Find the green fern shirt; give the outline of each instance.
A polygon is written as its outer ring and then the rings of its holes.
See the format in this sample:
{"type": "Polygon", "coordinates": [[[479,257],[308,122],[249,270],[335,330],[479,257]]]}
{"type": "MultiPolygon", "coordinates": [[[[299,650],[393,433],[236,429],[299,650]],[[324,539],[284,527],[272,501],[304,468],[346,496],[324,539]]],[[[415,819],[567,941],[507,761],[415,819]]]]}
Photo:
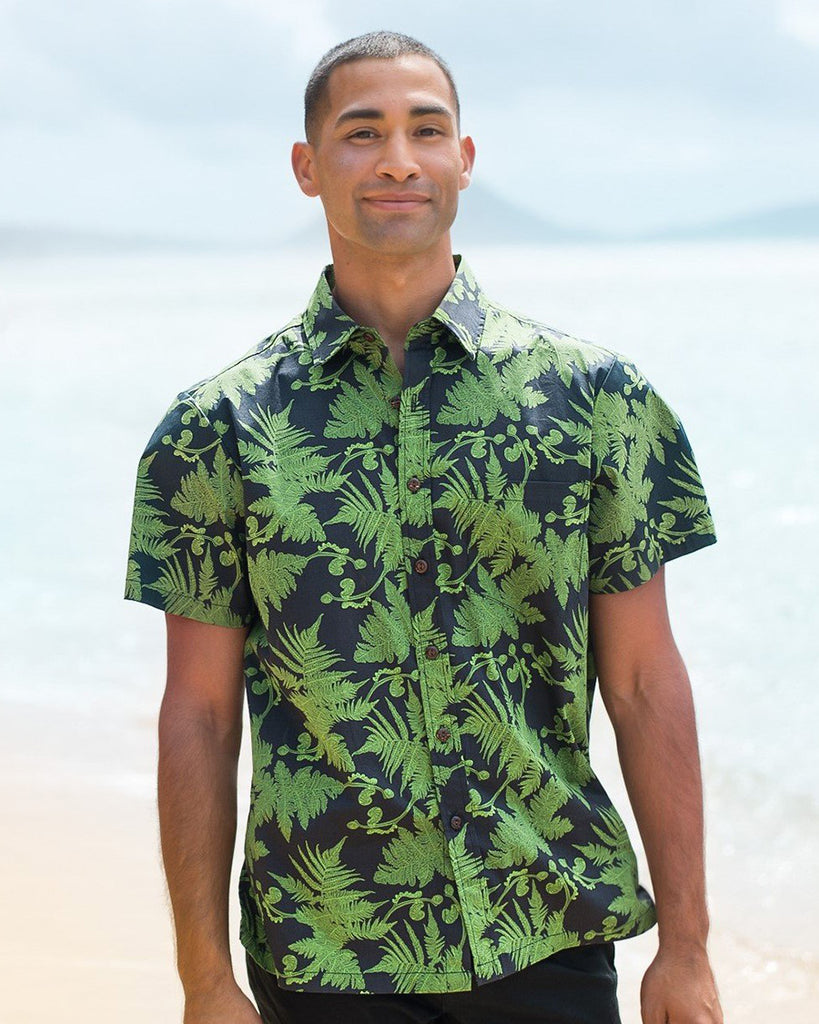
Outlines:
{"type": "Polygon", "coordinates": [[[439,308],[407,336],[403,379],[382,339],[347,316],[332,299],[332,267],[326,268],[305,312],[220,373],[179,394],[158,426],[139,465],[125,597],[204,622],[249,629],[244,657],[253,751],[252,797],[240,884],[243,944],[285,986],[308,991],[406,992],[463,991],[512,973],[565,947],[636,935],[655,923],[653,901],[637,879],[635,857],[622,821],[589,764],[588,725],[596,678],[588,634],[588,593],[624,591],[648,580],[663,562],[714,542],[713,520],[681,422],[633,365],[608,351],[510,313],[484,296],[465,262],[456,257],[457,273],[439,308]]]}

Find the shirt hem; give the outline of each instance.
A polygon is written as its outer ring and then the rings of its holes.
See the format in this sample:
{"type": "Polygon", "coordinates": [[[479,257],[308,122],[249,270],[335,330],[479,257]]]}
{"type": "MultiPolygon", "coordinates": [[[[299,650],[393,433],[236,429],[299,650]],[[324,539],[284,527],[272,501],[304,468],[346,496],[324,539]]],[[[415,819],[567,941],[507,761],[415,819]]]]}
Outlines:
{"type": "Polygon", "coordinates": [[[589,581],[589,593],[609,593],[622,592],[634,589],[653,578],[664,564],[682,556],[712,545],[718,541],[714,532],[707,534],[692,534],[677,544],[662,546],[661,556],[651,563],[642,563],[649,568],[650,575],[645,579],[633,572],[627,576],[620,575],[616,580],[617,586],[612,585],[613,580],[606,586],[601,587],[598,581],[591,577],[589,581]]]}
{"type": "MultiPolygon", "coordinates": [[[[444,990],[453,992],[468,991],[475,987],[497,981],[563,950],[633,938],[651,929],[656,923],[656,914],[650,911],[645,913],[637,923],[624,934],[606,933],[587,941],[555,943],[544,937],[539,937],[494,954],[491,958],[482,960],[474,959],[474,971],[431,970],[424,968],[377,972],[387,978],[410,979],[422,983],[427,979],[458,978],[463,981],[464,987],[444,990]],[[518,954],[533,947],[542,947],[542,951],[531,958],[521,968],[493,973],[491,977],[480,975],[481,969],[496,968],[500,956],[510,957],[514,961],[518,954]]],[[[368,994],[388,994],[397,991],[397,987],[383,987],[359,989],[352,988],[329,990],[325,987],[306,987],[297,981],[289,981],[290,976],[271,969],[268,963],[263,962],[242,936],[241,940],[247,954],[264,970],[274,975],[279,986],[295,991],[302,991],[368,994]]],[[[349,973],[336,973],[321,971],[322,977],[330,981],[335,978],[348,979],[349,973]]],[[[401,994],[422,993],[426,990],[414,988],[408,990],[400,987],[401,994]]],[[[436,987],[428,991],[440,994],[442,989],[436,987]]]]}
{"type": "Polygon", "coordinates": [[[249,625],[251,621],[250,617],[241,615],[226,605],[214,604],[207,604],[182,592],[176,591],[169,597],[144,587],[138,592],[128,587],[124,593],[124,599],[147,605],[170,614],[175,614],[207,624],[238,628],[249,625]],[[185,601],[184,609],[180,606],[178,611],[174,609],[173,595],[185,601]]]}

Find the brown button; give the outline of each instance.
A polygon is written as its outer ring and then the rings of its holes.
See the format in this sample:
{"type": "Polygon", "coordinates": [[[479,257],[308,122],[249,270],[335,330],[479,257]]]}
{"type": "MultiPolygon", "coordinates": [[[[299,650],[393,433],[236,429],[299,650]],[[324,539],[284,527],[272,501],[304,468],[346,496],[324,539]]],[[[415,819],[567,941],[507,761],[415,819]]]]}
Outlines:
{"type": "Polygon", "coordinates": [[[369,332],[365,332],[363,335],[363,339],[368,342],[370,342],[374,340],[374,336],[373,334],[369,332]]]}
{"type": "Polygon", "coordinates": [[[434,645],[430,645],[425,649],[425,654],[428,659],[433,659],[437,658],[439,654],[439,649],[434,645]]]}
{"type": "Polygon", "coordinates": [[[436,731],[436,738],[442,743],[446,742],[450,738],[451,734],[449,729],[444,726],[440,726],[436,731]]]}
{"type": "Polygon", "coordinates": [[[417,492],[421,486],[421,481],[417,477],[413,476],[407,481],[407,485],[411,492],[417,492]]]}
{"type": "Polygon", "coordinates": [[[463,823],[463,819],[459,815],[455,814],[450,819],[450,824],[452,828],[456,831],[460,829],[463,823]]]}
{"type": "Polygon", "coordinates": [[[400,397],[393,397],[390,401],[390,403],[393,408],[399,408],[401,400],[400,397]]]}
{"type": "Polygon", "coordinates": [[[414,566],[415,571],[420,574],[426,573],[429,567],[427,562],[424,558],[420,558],[415,561],[414,566]]]}

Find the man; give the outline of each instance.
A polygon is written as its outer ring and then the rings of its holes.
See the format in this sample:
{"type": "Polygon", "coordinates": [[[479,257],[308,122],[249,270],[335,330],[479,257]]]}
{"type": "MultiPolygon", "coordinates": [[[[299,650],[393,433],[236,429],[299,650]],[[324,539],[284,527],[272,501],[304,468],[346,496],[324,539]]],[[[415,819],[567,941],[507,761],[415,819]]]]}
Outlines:
{"type": "MultiPolygon", "coordinates": [[[[406,36],[374,32],[331,49],[313,73],[305,97],[306,141],[293,146],[292,165],[301,190],[323,203],[333,257],[304,313],[221,373],[180,393],[159,425],[140,464],[126,596],[165,609],[169,673],[159,721],[159,815],[188,1024],[258,1024],[260,1016],[236,985],[228,951],[228,884],[236,821],[236,777],[244,688],[248,699],[255,768],[240,891],[249,976],[262,1021],[617,1022],[613,942],[659,924],[660,950],[645,976],[642,997],[645,1024],[711,1024],[722,1020],[707,954],[700,774],[690,688],[666,615],[662,563],[715,540],[707,503],[681,423],[631,363],[606,350],[518,317],[489,301],[450,244],[449,230],[475,158],[472,139],[460,136],[457,94],[447,67],[432,51],[406,36]],[[596,676],[615,729],[623,770],[647,853],[657,903],[639,884],[630,840],[588,760],[588,722],[596,676]]],[[[514,163],[525,174],[522,145],[514,163]]]]}

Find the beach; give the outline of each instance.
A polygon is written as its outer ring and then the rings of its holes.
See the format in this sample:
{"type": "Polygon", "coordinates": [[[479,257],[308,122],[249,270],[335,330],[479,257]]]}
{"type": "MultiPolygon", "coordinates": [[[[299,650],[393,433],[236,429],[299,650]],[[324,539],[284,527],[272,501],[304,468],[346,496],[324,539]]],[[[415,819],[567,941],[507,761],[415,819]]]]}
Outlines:
{"type": "MultiPolygon", "coordinates": [[[[13,822],[11,842],[4,841],[0,878],[5,924],[0,942],[4,995],[0,1019],[5,1024],[39,1024],[56,1019],[66,1024],[115,1021],[121,1024],[182,1021],[182,998],[173,965],[173,937],[161,870],[154,793],[154,723],[146,717],[123,721],[101,734],[96,716],[53,716],[5,705],[2,736],[6,767],[1,788],[7,821],[13,822]]],[[[766,1024],[777,1018],[793,1024],[812,1024],[819,992],[819,964],[806,927],[801,951],[786,927],[775,930],[776,908],[761,909],[751,896],[751,881],[721,862],[719,828],[710,827],[711,953],[727,1021],[766,1024]],[[753,918],[765,923],[766,934],[752,928],[753,918]]],[[[656,951],[657,930],[616,944],[622,1024],[639,1024],[639,979],[656,951]]],[[[611,736],[603,734],[607,722],[597,719],[597,769],[620,809],[626,807],[611,780],[618,776],[611,736]]],[[[232,907],[233,955],[240,983],[247,989],[235,898],[232,907]]],[[[245,748],[241,768],[246,779],[249,767],[245,748]]],[[[638,835],[625,811],[632,836],[638,835]]],[[[240,819],[248,805],[243,798],[240,819]]],[[[794,921],[802,915],[793,907],[794,921]]]]}
{"type": "MultiPolygon", "coordinates": [[[[181,1022],[181,992],[173,967],[173,938],[161,867],[155,805],[156,717],[164,681],[164,627],[161,612],[122,600],[136,460],[175,393],[220,369],[303,308],[320,270],[322,255],[285,260],[261,253],[238,256],[159,254],[3,260],[0,277],[0,348],[6,391],[1,420],[14,443],[5,470],[9,496],[0,513],[5,585],[0,592],[0,788],[6,823],[0,850],[0,895],[4,924],[0,941],[0,1024],[181,1022]]],[[[819,320],[819,244],[580,247],[480,251],[469,259],[487,293],[546,322],[630,355],[683,419],[714,511],[719,544],[669,565],[667,581],[674,633],[691,675],[699,721],[705,789],[711,952],[727,1022],[808,1024],[819,999],[819,947],[813,925],[818,913],[819,805],[813,784],[818,767],[814,733],[819,701],[813,655],[815,568],[808,557],[819,522],[819,441],[815,432],[816,324],[819,320]]],[[[656,950],[657,929],[616,945],[623,1024],[639,1024],[639,980],[656,950]]],[[[639,846],[605,712],[598,700],[592,722],[592,762],[639,846]]],[[[239,980],[246,986],[233,873],[231,931],[239,980]]],[[[246,816],[250,765],[245,747],[240,768],[239,836],[246,816]]],[[[651,886],[640,850],[643,883],[651,886]]]]}

